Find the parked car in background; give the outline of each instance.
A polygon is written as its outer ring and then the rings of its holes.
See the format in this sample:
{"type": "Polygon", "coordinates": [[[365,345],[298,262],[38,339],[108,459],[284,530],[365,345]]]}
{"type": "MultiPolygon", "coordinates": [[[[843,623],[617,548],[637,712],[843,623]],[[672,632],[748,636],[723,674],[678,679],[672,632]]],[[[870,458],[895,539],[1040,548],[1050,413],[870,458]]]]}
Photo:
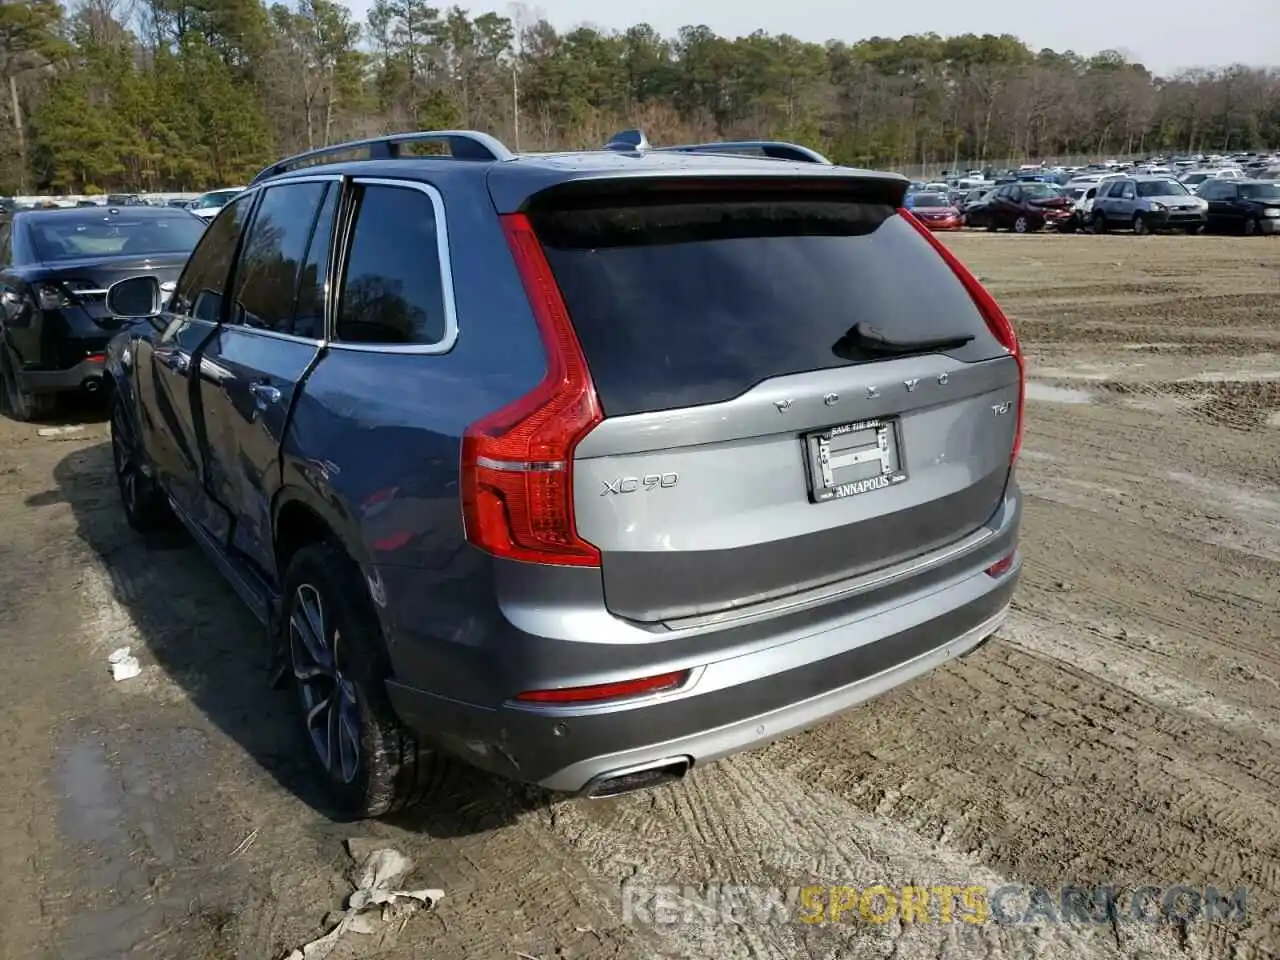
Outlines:
{"type": "Polygon", "coordinates": [[[1179,176],[1178,181],[1191,192],[1197,192],[1200,186],[1209,180],[1218,179],[1244,179],[1244,172],[1237,168],[1221,168],[1213,170],[1195,170],[1179,176]]]}
{"type": "Polygon", "coordinates": [[[980,200],[994,189],[994,185],[987,185],[980,187],[976,187],[967,191],[957,200],[955,205],[963,216],[968,207],[980,200]]]}
{"type": "Polygon", "coordinates": [[[676,779],[693,767],[807,727],[979,645],[1004,619],[1019,568],[1016,463],[1022,432],[1023,364],[1012,326],[973,275],[914,218],[899,215],[907,183],[899,176],[798,160],[800,148],[772,145],[794,159],[743,157],[728,143],[640,149],[644,135],[628,130],[607,151],[517,157],[488,135],[465,132],[409,134],[329,148],[273,164],[213,220],[167,301],[152,277],[121,281],[107,299],[148,320],[111,344],[112,434],[123,512],[134,527],[152,529],[173,510],[265,624],[298,703],[301,739],[341,811],[369,817],[413,803],[434,787],[442,749],[492,772],[565,792],[603,797],[676,779]],[[403,143],[447,143],[454,157],[410,154],[403,143]]]}
{"type": "Polygon", "coordinates": [[[136,207],[91,210],[78,208],[16,212],[11,220],[0,222],[0,399],[8,416],[24,421],[55,416],[59,397],[69,392],[96,391],[101,384],[108,340],[130,323],[109,312],[103,301],[108,287],[121,278],[143,274],[165,284],[175,280],[184,261],[204,231],[202,223],[185,212],[136,207]]]}
{"type": "Polygon", "coordinates": [[[1206,230],[1219,233],[1242,233],[1247,235],[1280,233],[1280,180],[1220,180],[1207,183],[1200,190],[1199,197],[1207,203],[1206,230]]]}
{"type": "Polygon", "coordinates": [[[196,216],[206,221],[211,221],[223,207],[243,191],[245,187],[232,187],[209,192],[202,195],[189,203],[187,209],[196,216]]]}
{"type": "Polygon", "coordinates": [[[1095,232],[1102,232],[1115,227],[1131,228],[1137,234],[1172,228],[1196,232],[1205,226],[1207,215],[1207,203],[1202,198],[1191,195],[1182,184],[1168,177],[1130,176],[1111,181],[1099,188],[1093,206],[1092,219],[1095,232]]]}
{"type": "Polygon", "coordinates": [[[1067,232],[1089,228],[1092,222],[1092,209],[1100,184],[1094,183],[1064,188],[1064,193],[1072,202],[1072,210],[1071,215],[1065,223],[1059,228],[1067,232]]]}
{"type": "Polygon", "coordinates": [[[946,193],[924,191],[914,195],[911,209],[913,214],[926,226],[932,230],[941,230],[960,229],[963,225],[960,214],[946,193]]]}
{"type": "Polygon", "coordinates": [[[980,200],[967,206],[965,215],[968,226],[985,228],[990,231],[1009,229],[1019,233],[1033,232],[1048,226],[1054,227],[1061,226],[1069,220],[1072,210],[1072,201],[1057,187],[1046,183],[1029,181],[1011,183],[997,187],[980,200]]]}

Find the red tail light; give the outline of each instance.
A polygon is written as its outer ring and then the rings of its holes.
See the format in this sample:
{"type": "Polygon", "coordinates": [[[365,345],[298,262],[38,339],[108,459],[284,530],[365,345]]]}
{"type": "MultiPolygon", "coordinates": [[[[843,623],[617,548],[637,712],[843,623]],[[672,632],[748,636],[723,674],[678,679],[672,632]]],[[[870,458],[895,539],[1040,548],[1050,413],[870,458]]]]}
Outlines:
{"type": "Polygon", "coordinates": [[[589,371],[562,297],[538,239],[525,215],[514,214],[501,217],[506,237],[537,322],[546,353],[547,371],[535,390],[468,427],[462,442],[461,495],[466,535],[474,545],[498,557],[556,565],[599,566],[599,550],[579,537],[574,524],[572,456],[577,443],[603,418],[589,371]]]}
{"type": "Polygon", "coordinates": [[[604,701],[655,693],[679,688],[687,679],[689,671],[677,671],[650,677],[590,686],[531,691],[519,694],[515,699],[519,701],[549,703],[576,703],[604,701]]]}
{"type": "Polygon", "coordinates": [[[1000,343],[1017,362],[1019,373],[1019,390],[1016,428],[1011,461],[1015,463],[1019,455],[1023,434],[1025,395],[1025,363],[1014,328],[993,297],[954,254],[943,244],[907,209],[901,207],[898,212],[929,242],[951,269],[966,289],[993,334],[1000,343]]]}

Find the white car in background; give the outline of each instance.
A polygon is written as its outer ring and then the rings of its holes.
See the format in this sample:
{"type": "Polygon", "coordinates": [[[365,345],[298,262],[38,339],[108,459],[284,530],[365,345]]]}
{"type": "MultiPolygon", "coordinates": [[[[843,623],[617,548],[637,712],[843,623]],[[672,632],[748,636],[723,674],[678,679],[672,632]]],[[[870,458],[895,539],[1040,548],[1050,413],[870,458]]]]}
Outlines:
{"type": "Polygon", "coordinates": [[[244,187],[233,187],[220,189],[206,193],[194,200],[188,208],[190,212],[206,221],[211,221],[224,206],[245,189],[244,187]]]}

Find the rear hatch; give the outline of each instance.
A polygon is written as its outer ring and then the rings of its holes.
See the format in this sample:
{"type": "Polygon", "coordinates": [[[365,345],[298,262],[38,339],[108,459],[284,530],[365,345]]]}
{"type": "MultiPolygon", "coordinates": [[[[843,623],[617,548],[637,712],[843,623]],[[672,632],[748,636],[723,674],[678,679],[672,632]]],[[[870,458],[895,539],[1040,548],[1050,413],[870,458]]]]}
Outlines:
{"type": "Polygon", "coordinates": [[[1019,369],[949,265],[896,209],[900,187],[844,182],[699,183],[684,178],[665,182],[572,185],[536,196],[528,211],[563,295],[595,383],[605,419],[577,446],[574,463],[574,505],[578,534],[600,549],[607,606],[618,616],[651,623],[742,608],[895,565],[953,543],[985,525],[1003,500],[1016,435],[1019,369]]]}

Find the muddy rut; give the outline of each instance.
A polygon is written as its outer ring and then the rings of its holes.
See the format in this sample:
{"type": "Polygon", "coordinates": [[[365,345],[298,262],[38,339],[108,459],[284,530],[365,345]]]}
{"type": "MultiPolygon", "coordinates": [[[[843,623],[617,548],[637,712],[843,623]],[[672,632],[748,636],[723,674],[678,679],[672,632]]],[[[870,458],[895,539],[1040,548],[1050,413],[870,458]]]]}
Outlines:
{"type": "Polygon", "coordinates": [[[1027,438],[1018,473],[1025,492],[1024,575],[1011,620],[999,638],[972,656],[806,733],[693,773],[682,785],[602,803],[553,802],[538,792],[463,773],[438,802],[388,823],[353,825],[330,820],[297,753],[287,695],[264,690],[257,628],[211,567],[184,538],[145,547],[118,518],[101,415],[76,410],[80,430],[56,439],[0,419],[0,758],[7,780],[0,799],[0,958],[270,960],[316,934],[346,892],[343,839],[379,836],[415,858],[420,879],[447,892],[440,906],[387,939],[333,955],[405,958],[890,957],[1276,957],[1280,943],[1280,239],[962,236],[947,240],[989,285],[1018,325],[1030,362],[1027,438]],[[685,906],[671,924],[646,915],[645,893],[664,883],[699,891],[709,885],[907,887],[1077,884],[1248,889],[1248,915],[1222,923],[874,923],[852,911],[840,924],[805,925],[786,906],[770,916],[685,906]],[[142,677],[115,685],[106,670],[107,653],[126,644],[144,661],[142,677]]]}

